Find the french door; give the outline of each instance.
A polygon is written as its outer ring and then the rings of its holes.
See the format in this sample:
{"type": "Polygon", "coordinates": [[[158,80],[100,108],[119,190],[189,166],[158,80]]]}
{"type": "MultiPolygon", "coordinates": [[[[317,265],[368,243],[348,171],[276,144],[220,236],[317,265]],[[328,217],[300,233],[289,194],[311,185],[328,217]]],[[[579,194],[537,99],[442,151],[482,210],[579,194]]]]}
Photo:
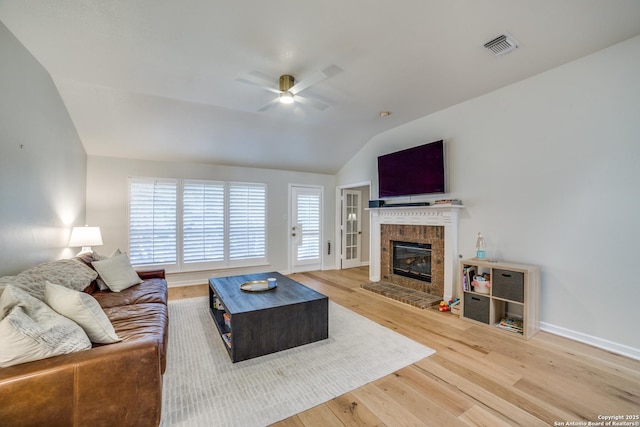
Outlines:
{"type": "Polygon", "coordinates": [[[291,209],[289,233],[289,242],[291,258],[290,267],[291,272],[296,272],[318,270],[322,268],[322,209],[323,189],[319,187],[291,186],[290,191],[291,209]]]}
{"type": "Polygon", "coordinates": [[[358,267],[361,265],[361,202],[362,196],[360,190],[350,190],[344,189],[342,197],[342,245],[341,249],[342,257],[341,261],[343,269],[358,267]]]}

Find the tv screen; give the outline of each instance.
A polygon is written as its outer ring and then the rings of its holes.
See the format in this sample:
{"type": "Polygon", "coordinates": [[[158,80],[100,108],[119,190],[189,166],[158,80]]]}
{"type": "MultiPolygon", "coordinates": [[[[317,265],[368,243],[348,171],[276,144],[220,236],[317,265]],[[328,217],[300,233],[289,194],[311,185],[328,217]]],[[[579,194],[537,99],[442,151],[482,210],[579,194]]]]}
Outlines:
{"type": "Polygon", "coordinates": [[[445,168],[444,141],[441,140],[427,144],[384,155],[378,157],[378,174],[379,198],[426,194],[445,193],[445,168]]]}

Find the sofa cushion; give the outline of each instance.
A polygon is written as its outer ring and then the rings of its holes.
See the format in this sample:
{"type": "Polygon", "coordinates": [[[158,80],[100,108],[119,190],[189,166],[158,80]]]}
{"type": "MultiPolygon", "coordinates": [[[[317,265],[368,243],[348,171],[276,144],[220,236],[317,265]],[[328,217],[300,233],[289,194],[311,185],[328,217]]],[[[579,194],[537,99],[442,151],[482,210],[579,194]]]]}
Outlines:
{"type": "Polygon", "coordinates": [[[142,281],[131,265],[127,254],[123,254],[99,261],[93,261],[92,264],[95,269],[112,292],[119,292],[142,282],[142,281]]]}
{"type": "Polygon", "coordinates": [[[99,303],[103,309],[111,307],[122,306],[146,303],[154,303],[167,304],[167,288],[165,279],[148,279],[139,284],[117,293],[109,291],[97,291],[92,295],[99,303]]]}
{"type": "Polygon", "coordinates": [[[117,334],[124,342],[138,340],[149,339],[153,339],[158,343],[159,353],[161,360],[162,374],[166,367],[166,350],[168,342],[168,310],[166,305],[154,303],[140,303],[140,304],[112,307],[104,309],[105,313],[111,322],[117,334]]]}
{"type": "Polygon", "coordinates": [[[91,342],[107,344],[116,342],[120,340],[116,334],[114,328],[97,301],[90,295],[47,282],[45,290],[45,302],[58,313],[72,320],[81,326],[91,341],[91,342]]]}
{"type": "Polygon", "coordinates": [[[80,326],[65,317],[60,315],[41,301],[22,290],[12,285],[7,285],[0,297],[0,343],[0,368],[91,348],[91,344],[87,336],[80,326]]]}
{"type": "Polygon", "coordinates": [[[73,258],[81,262],[90,268],[93,269],[91,262],[95,260],[94,257],[94,252],[88,251],[90,252],[82,252],[77,255],[73,258]]]}

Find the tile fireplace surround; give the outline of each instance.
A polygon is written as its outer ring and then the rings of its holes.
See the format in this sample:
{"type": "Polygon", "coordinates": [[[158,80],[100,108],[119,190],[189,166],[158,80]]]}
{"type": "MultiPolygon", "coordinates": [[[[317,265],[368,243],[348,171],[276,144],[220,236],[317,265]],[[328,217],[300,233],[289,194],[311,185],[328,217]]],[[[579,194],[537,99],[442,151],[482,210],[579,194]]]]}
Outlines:
{"type": "Polygon", "coordinates": [[[444,227],[431,225],[381,224],[381,280],[410,289],[428,293],[442,298],[444,290],[444,227]],[[404,244],[426,244],[430,246],[430,282],[422,280],[416,277],[409,277],[394,272],[393,256],[394,252],[394,242],[404,244]]]}
{"type": "MultiPolygon", "coordinates": [[[[444,228],[444,245],[443,250],[444,266],[442,274],[443,280],[442,296],[445,301],[451,299],[457,275],[457,256],[458,212],[464,206],[454,205],[436,205],[434,206],[415,206],[370,208],[371,222],[370,255],[370,275],[369,279],[373,282],[379,282],[387,272],[381,272],[382,265],[388,266],[388,259],[383,262],[382,257],[389,256],[388,252],[382,253],[382,247],[388,243],[382,243],[382,225],[387,224],[399,226],[408,226],[406,229],[408,234],[415,234],[416,226],[439,226],[444,228]]],[[[424,235],[442,234],[437,229],[427,228],[424,235]]],[[[397,232],[402,232],[402,228],[390,227],[397,232]]],[[[440,294],[440,289],[436,290],[440,294]]]]}

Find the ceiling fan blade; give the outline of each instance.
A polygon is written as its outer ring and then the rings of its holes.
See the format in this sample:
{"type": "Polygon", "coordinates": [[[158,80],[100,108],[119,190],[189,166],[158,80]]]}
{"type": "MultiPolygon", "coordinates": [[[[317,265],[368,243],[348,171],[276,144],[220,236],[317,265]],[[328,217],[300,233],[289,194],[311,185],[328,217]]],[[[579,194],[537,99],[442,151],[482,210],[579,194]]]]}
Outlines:
{"type": "Polygon", "coordinates": [[[294,85],[294,86],[290,88],[290,92],[295,95],[300,92],[310,87],[310,86],[314,85],[327,78],[327,76],[324,72],[320,71],[316,71],[316,72],[307,77],[294,85]]]}
{"type": "Polygon", "coordinates": [[[261,80],[264,85],[273,86],[277,86],[278,84],[278,78],[273,77],[264,73],[254,70],[250,72],[249,71],[248,75],[255,80],[261,80]]]}
{"type": "Polygon", "coordinates": [[[322,111],[329,107],[328,106],[328,105],[315,100],[310,99],[299,95],[296,95],[294,98],[296,102],[299,102],[313,107],[317,109],[322,111]]]}
{"type": "Polygon", "coordinates": [[[263,106],[256,111],[261,112],[262,112],[266,111],[279,103],[279,98],[277,97],[263,106]]]}
{"type": "Polygon", "coordinates": [[[235,79],[236,81],[254,86],[256,86],[268,91],[279,94],[282,93],[279,89],[272,87],[267,86],[253,81],[243,77],[239,77],[235,79]]]}
{"type": "Polygon", "coordinates": [[[332,77],[342,72],[344,70],[343,69],[335,65],[331,65],[321,71],[328,77],[326,78],[328,78],[332,77]]]}

